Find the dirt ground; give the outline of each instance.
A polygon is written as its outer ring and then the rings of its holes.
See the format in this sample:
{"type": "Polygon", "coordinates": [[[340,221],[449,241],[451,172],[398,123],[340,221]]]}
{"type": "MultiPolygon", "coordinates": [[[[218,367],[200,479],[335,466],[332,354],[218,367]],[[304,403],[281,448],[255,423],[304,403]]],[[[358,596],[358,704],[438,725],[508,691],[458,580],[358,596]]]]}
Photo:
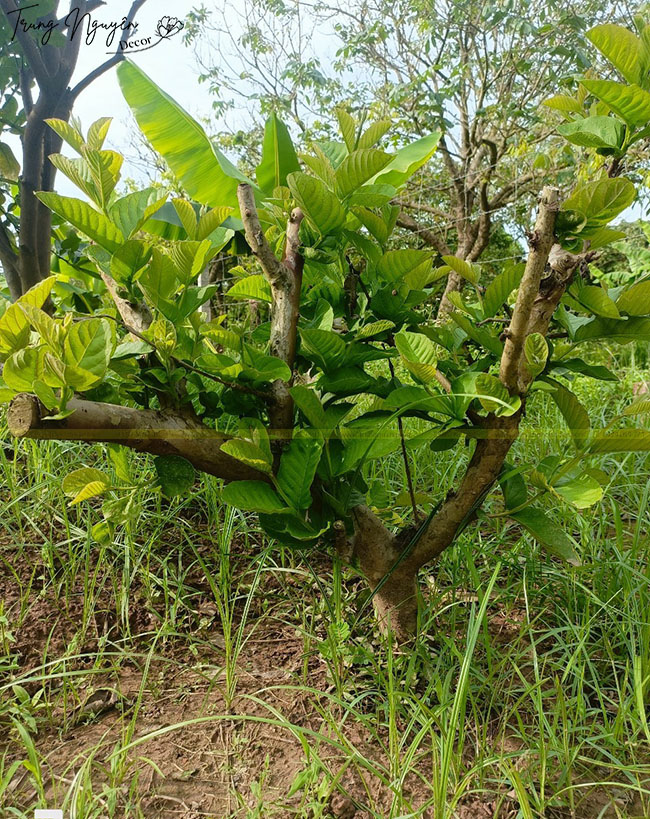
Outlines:
{"type": "MultiPolygon", "coordinates": [[[[132,589],[126,622],[118,626],[114,596],[107,585],[96,597],[91,608],[84,608],[83,578],[60,599],[42,595],[45,574],[38,545],[27,547],[20,561],[12,561],[12,544],[3,544],[0,555],[15,573],[0,571],[0,595],[8,622],[23,620],[13,634],[10,650],[25,691],[49,704],[37,713],[36,749],[46,761],[43,786],[50,806],[56,806],[73,785],[97,793],[107,815],[115,802],[115,816],[197,819],[201,817],[314,816],[368,819],[390,815],[392,790],[359,764],[360,758],[386,764],[373,736],[361,722],[324,720],[323,712],[337,712],[331,696],[334,688],[325,660],[315,649],[306,656],[298,609],[287,605],[269,609],[269,601],[286,595],[287,583],[305,584],[303,576],[279,580],[269,573],[253,598],[236,667],[236,690],[230,706],[226,701],[225,646],[214,598],[204,576],[194,569],[184,582],[195,589],[195,619],[181,630],[161,629],[161,609],[132,589]],[[288,795],[297,775],[316,760],[337,779],[318,796],[325,808],[300,806],[300,793],[288,795]],[[73,657],[57,669],[65,672],[43,683],[38,678],[41,666],[66,655],[73,657]],[[357,759],[335,747],[342,738],[359,753],[357,759]],[[261,795],[267,808],[257,813],[261,795]]],[[[515,819],[520,808],[514,794],[505,789],[493,800],[466,800],[457,807],[457,819],[515,819]]],[[[31,813],[36,793],[28,771],[21,767],[9,784],[4,804],[31,813]]],[[[0,753],[6,753],[5,768],[26,755],[8,721],[2,716],[0,753]]],[[[489,626],[497,639],[509,640],[518,628],[511,616],[495,610],[489,626]]],[[[404,793],[416,808],[431,797],[431,790],[412,774],[404,781],[404,793]]],[[[582,816],[615,816],[613,812],[600,813],[604,803],[595,796],[584,803],[582,816]]],[[[431,757],[418,766],[425,783],[431,757]]],[[[416,815],[431,819],[433,814],[423,808],[416,815]]],[[[329,571],[324,557],[322,571],[329,571]]]]}

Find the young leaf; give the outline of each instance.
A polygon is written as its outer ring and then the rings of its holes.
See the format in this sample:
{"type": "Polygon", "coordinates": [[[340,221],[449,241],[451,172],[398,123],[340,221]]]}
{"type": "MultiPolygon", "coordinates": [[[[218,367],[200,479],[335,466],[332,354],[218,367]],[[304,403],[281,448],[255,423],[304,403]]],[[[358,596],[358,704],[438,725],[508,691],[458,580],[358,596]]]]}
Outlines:
{"type": "Polygon", "coordinates": [[[539,375],[545,368],[549,352],[548,345],[544,336],[539,333],[533,333],[526,337],[524,347],[524,351],[528,370],[533,377],[539,375]]]}
{"type": "Polygon", "coordinates": [[[523,275],[525,264],[512,264],[504,269],[501,273],[496,276],[486,289],[483,299],[483,307],[485,317],[493,317],[506,301],[511,292],[519,287],[523,275]]]}
{"type": "Polygon", "coordinates": [[[621,74],[628,83],[638,83],[642,80],[641,71],[646,61],[645,50],[641,41],[631,30],[615,24],[607,23],[595,27],[587,32],[587,37],[621,74]]]}
{"type": "Polygon", "coordinates": [[[64,493],[71,497],[76,497],[89,483],[99,482],[103,483],[107,486],[111,485],[109,476],[99,470],[94,468],[85,467],[73,471],[65,476],[62,482],[62,488],[64,493]]]}
{"type": "Polygon", "coordinates": [[[346,146],[349,152],[354,151],[356,147],[357,133],[357,123],[353,117],[342,107],[338,107],[335,111],[341,132],[346,146]]]}
{"type": "Polygon", "coordinates": [[[476,379],[475,383],[475,387],[479,401],[484,409],[489,413],[493,413],[498,416],[509,416],[514,414],[521,406],[521,400],[518,396],[512,397],[498,378],[486,373],[480,373],[476,379]]]}
{"type": "Polygon", "coordinates": [[[221,448],[223,452],[255,469],[267,474],[271,474],[272,470],[272,461],[260,447],[250,441],[234,438],[225,442],[221,448]]]}
{"type": "Polygon", "coordinates": [[[480,275],[478,266],[472,264],[452,255],[445,255],[441,257],[448,267],[455,272],[471,283],[476,284],[478,281],[480,275]]]}
{"type": "Polygon", "coordinates": [[[272,303],[271,286],[262,274],[257,275],[247,276],[238,281],[227,291],[226,295],[231,298],[241,300],[257,300],[272,303]]]}
{"type": "Polygon", "coordinates": [[[426,384],[436,380],[437,370],[437,349],[435,344],[423,334],[406,331],[402,331],[395,335],[395,344],[407,369],[414,375],[416,379],[426,384]]]}
{"type": "Polygon", "coordinates": [[[113,329],[107,319],[90,319],[78,322],[71,326],[64,343],[64,363],[90,373],[99,379],[105,374],[114,349],[114,336],[113,329]]]}

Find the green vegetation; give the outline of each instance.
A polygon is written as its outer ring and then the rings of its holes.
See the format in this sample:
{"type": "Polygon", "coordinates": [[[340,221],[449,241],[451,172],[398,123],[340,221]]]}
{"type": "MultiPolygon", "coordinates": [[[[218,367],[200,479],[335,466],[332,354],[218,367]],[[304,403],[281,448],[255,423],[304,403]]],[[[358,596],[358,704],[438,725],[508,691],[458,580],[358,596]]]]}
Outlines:
{"type": "MultiPolygon", "coordinates": [[[[504,119],[504,151],[467,117],[470,51],[458,4],[448,23],[460,37],[448,58],[462,76],[452,97],[461,113],[463,182],[457,186],[456,253],[431,230],[418,247],[406,197],[439,148],[452,185],[458,168],[449,149],[450,127],[439,110],[415,140],[391,133],[392,121],[335,108],[338,132],[296,147],[286,124],[271,110],[253,173],[234,165],[193,118],[134,63],[117,60],[120,86],[144,136],[166,164],[183,195],[171,198],[161,184],[125,193],[119,188],[123,157],[108,147],[110,119],[99,119],[86,132],[70,115],[74,94],[50,117],[44,104],[77,61],[68,41],[42,56],[27,31],[9,57],[26,63],[6,80],[25,106],[23,176],[16,186],[16,161],[7,162],[12,203],[0,239],[7,289],[0,313],[0,400],[8,404],[3,439],[0,635],[3,651],[0,714],[8,739],[0,748],[0,806],[15,817],[53,805],[82,817],[211,816],[457,817],[644,816],[650,811],[649,723],[650,637],[647,343],[650,339],[650,283],[643,251],[614,223],[638,198],[650,124],[650,26],[636,18],[636,33],[609,22],[588,29],[585,37],[606,62],[546,99],[538,136],[558,150],[544,117],[562,137],[561,162],[548,161],[523,258],[499,259],[489,248],[517,246],[490,222],[490,195],[508,205],[496,169],[512,171],[508,127],[520,128],[521,112],[504,119]],[[75,183],[79,198],[55,192],[54,169],[75,183]],[[35,78],[42,94],[30,114],[29,86],[35,78]]],[[[492,65],[537,111],[540,99],[521,88],[499,40],[492,65]]],[[[501,104],[484,67],[482,106],[501,104]]],[[[550,78],[565,57],[559,50],[547,66],[550,78]]],[[[363,41],[349,41],[350,59],[363,52],[363,41]]],[[[514,23],[489,11],[490,25],[514,23]]]]}

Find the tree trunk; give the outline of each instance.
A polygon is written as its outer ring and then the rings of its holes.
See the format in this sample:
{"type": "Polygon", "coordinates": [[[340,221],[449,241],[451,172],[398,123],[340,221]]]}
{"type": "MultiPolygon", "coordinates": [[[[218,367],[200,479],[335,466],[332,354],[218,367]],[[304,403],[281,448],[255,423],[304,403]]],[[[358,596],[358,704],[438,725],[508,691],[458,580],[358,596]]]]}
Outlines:
{"type": "MultiPolygon", "coordinates": [[[[395,570],[389,576],[373,597],[375,615],[380,628],[385,633],[390,631],[398,644],[405,642],[416,635],[417,631],[418,602],[417,573],[395,570]]],[[[378,585],[371,582],[371,588],[374,593],[378,585]]]]}
{"type": "Polygon", "coordinates": [[[360,506],[354,509],[355,535],[353,542],[353,555],[358,561],[371,589],[374,593],[373,602],[378,625],[384,633],[391,631],[396,642],[401,644],[416,635],[417,629],[418,599],[417,592],[417,569],[402,560],[402,553],[410,538],[411,530],[405,530],[398,539],[392,535],[377,516],[368,507],[360,506]]]}

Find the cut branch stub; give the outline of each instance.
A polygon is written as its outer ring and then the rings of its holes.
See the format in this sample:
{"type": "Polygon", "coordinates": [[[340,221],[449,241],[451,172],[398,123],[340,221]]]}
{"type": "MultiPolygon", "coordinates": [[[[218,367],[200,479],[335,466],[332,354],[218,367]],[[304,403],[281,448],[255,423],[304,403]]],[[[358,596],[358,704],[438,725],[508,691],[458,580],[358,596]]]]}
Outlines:
{"type": "Polygon", "coordinates": [[[270,481],[267,476],[222,452],[221,447],[228,440],[228,436],[204,426],[191,415],[169,410],[142,410],[111,404],[75,399],[68,402],[68,408],[75,412],[61,420],[47,420],[48,411],[34,395],[20,394],[13,399],[7,411],[7,421],[10,432],[18,438],[71,440],[120,444],[137,451],[160,455],[179,455],[189,461],[196,469],[228,481],[245,480],[270,481]]]}

